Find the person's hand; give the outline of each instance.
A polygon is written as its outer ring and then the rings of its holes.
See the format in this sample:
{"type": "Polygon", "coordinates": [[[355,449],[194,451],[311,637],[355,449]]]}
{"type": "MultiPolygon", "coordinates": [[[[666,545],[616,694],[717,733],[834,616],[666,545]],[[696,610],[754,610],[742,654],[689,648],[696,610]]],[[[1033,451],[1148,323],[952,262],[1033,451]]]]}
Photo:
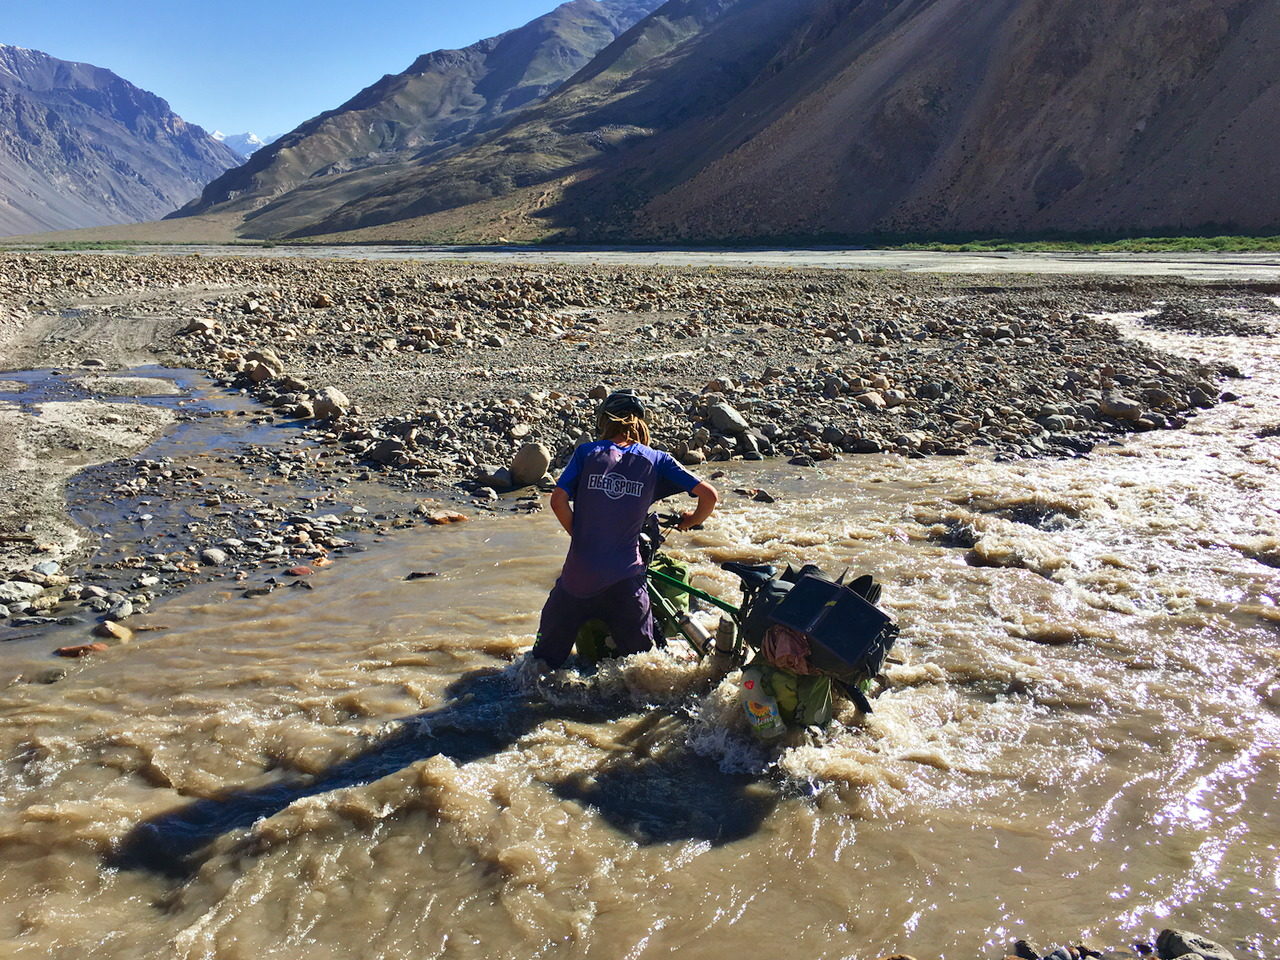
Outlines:
{"type": "Polygon", "coordinates": [[[680,520],[676,528],[681,531],[688,531],[698,525],[695,521],[695,516],[694,512],[686,512],[681,514],[680,520]]]}

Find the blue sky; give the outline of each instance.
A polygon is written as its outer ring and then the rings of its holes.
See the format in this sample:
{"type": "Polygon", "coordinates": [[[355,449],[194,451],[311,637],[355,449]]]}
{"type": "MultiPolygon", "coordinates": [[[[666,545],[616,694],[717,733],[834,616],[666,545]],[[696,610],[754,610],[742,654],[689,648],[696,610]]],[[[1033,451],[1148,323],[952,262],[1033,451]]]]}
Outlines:
{"type": "Polygon", "coordinates": [[[403,71],[418,55],[438,49],[460,47],[520,25],[554,8],[561,0],[344,0],[24,0],[8,0],[0,17],[0,42],[40,50],[60,59],[87,62],[110,69],[131,82],[165,98],[179,115],[210,130],[278,136],[325,109],[333,108],[385,74],[403,71]]]}

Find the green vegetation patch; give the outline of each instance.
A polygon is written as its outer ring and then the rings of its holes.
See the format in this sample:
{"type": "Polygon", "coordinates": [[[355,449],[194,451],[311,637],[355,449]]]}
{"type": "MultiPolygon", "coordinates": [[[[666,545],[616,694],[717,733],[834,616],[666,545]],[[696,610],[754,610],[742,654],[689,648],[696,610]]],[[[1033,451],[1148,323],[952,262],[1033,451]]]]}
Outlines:
{"type": "Polygon", "coordinates": [[[1155,237],[1133,238],[1104,241],[1070,240],[1041,240],[1019,241],[999,239],[985,239],[962,242],[916,242],[891,245],[889,249],[948,252],[1054,252],[1135,253],[1220,252],[1239,253],[1280,251],[1280,237],[1216,236],[1212,237],[1155,237]]]}

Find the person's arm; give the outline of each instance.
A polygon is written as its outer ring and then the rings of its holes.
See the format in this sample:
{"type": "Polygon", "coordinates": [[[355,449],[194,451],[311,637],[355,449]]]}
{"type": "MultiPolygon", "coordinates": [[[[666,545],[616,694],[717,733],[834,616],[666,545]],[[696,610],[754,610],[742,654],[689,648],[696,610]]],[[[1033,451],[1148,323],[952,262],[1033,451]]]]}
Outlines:
{"type": "Polygon", "coordinates": [[[693,511],[683,513],[678,529],[686,531],[701,524],[710,517],[719,501],[719,495],[715,488],[703,480],[689,492],[697,497],[698,502],[697,506],[693,511]]]}
{"type": "Polygon", "coordinates": [[[583,446],[578,446],[552,492],[550,503],[551,509],[567,533],[572,537],[573,511],[571,504],[574,494],[569,491],[576,491],[583,464],[583,446]]]}
{"type": "Polygon", "coordinates": [[[572,537],[573,529],[573,511],[568,493],[558,485],[551,494],[550,505],[553,512],[566,532],[572,537]]]}

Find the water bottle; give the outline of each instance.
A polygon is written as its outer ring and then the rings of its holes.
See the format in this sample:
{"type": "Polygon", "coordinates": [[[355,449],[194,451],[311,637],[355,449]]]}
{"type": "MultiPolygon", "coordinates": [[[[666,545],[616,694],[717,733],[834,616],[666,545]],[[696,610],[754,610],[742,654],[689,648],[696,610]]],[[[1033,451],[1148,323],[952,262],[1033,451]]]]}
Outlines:
{"type": "Polygon", "coordinates": [[[677,621],[679,628],[686,638],[698,653],[704,655],[709,650],[712,640],[711,636],[702,625],[692,618],[689,612],[683,611],[677,615],[677,621]]]}
{"type": "Polygon", "coordinates": [[[737,649],[737,626],[733,619],[726,617],[722,617],[718,624],[715,636],[715,652],[722,654],[733,654],[737,649]]]}
{"type": "Polygon", "coordinates": [[[754,734],[760,739],[771,740],[783,735],[785,728],[776,699],[768,691],[763,682],[763,671],[756,667],[751,667],[743,671],[741,684],[744,712],[754,734]]]}

